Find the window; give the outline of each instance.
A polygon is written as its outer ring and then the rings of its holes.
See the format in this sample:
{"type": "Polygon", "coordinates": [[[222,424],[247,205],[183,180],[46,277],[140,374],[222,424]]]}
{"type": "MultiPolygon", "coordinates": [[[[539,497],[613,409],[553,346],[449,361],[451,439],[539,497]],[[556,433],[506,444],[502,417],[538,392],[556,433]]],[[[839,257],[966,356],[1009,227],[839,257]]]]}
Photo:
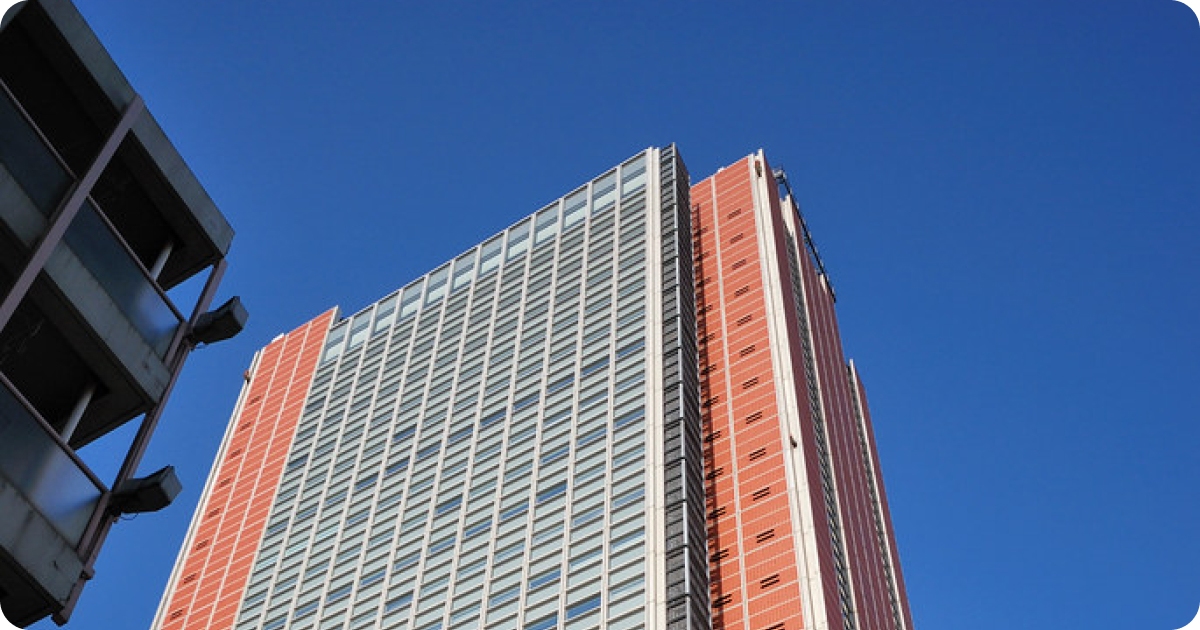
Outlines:
{"type": "Polygon", "coordinates": [[[556,613],[547,617],[526,625],[524,630],[547,630],[557,627],[558,618],[556,613]]]}
{"type": "Polygon", "coordinates": [[[443,265],[442,267],[428,274],[425,295],[425,304],[428,305],[432,304],[440,299],[445,295],[447,282],[450,269],[449,265],[443,265]]]}
{"type": "Polygon", "coordinates": [[[502,242],[503,236],[499,235],[484,243],[480,248],[479,276],[481,277],[496,269],[500,263],[499,255],[502,248],[502,242]]]}
{"type": "Polygon", "coordinates": [[[402,571],[402,570],[416,565],[420,558],[420,552],[414,552],[398,559],[393,566],[393,571],[394,573],[402,571]]]}
{"type": "Polygon", "coordinates": [[[613,509],[640,500],[644,495],[644,488],[637,488],[621,496],[614,497],[612,503],[613,509]]]}
{"type": "Polygon", "coordinates": [[[615,203],[616,181],[616,174],[614,170],[593,181],[593,213],[599,213],[609,209],[615,203]]]}
{"type": "Polygon", "coordinates": [[[614,552],[633,543],[641,541],[644,537],[644,531],[640,529],[638,530],[615,539],[610,544],[610,549],[614,552]]]}
{"type": "Polygon", "coordinates": [[[574,374],[568,374],[568,375],[555,382],[548,385],[547,388],[547,395],[552,394],[570,386],[574,380],[574,374]]]}
{"type": "Polygon", "coordinates": [[[542,243],[556,235],[558,226],[558,206],[555,204],[539,212],[535,218],[535,245],[542,243]]]}
{"type": "Polygon", "coordinates": [[[455,611],[450,618],[451,627],[456,627],[457,624],[467,618],[477,616],[479,609],[478,603],[474,603],[461,610],[455,611]]]}
{"type": "Polygon", "coordinates": [[[564,209],[563,214],[563,229],[566,230],[582,222],[586,215],[587,197],[587,189],[584,187],[572,193],[565,198],[563,204],[564,209]]]}
{"type": "Polygon", "coordinates": [[[536,392],[520,400],[515,401],[512,408],[514,413],[526,408],[535,403],[539,400],[540,394],[536,392]]]}
{"type": "Polygon", "coordinates": [[[585,377],[597,372],[607,367],[609,357],[605,356],[582,368],[581,373],[581,377],[585,377]]]}
{"type": "Polygon", "coordinates": [[[520,587],[517,585],[500,591],[494,594],[489,598],[488,603],[489,608],[496,608],[514,600],[520,595],[520,587]]]}
{"type": "Polygon", "coordinates": [[[394,463],[389,465],[386,471],[386,475],[393,475],[407,469],[409,462],[409,458],[404,458],[394,463]]]}
{"type": "Polygon", "coordinates": [[[314,612],[319,607],[319,602],[312,602],[308,604],[297,608],[293,616],[293,619],[298,619],[314,612]]]}
{"type": "Polygon", "coordinates": [[[565,458],[569,453],[570,449],[570,445],[565,445],[542,455],[541,460],[541,465],[544,466],[555,461],[565,458]]]}
{"type": "Polygon", "coordinates": [[[429,549],[429,554],[432,555],[452,547],[456,541],[456,535],[451,535],[432,544],[429,549]]]}
{"type": "Polygon", "coordinates": [[[597,595],[583,601],[568,607],[566,611],[566,617],[568,621],[581,616],[599,608],[601,601],[601,597],[597,595]]]}
{"type": "Polygon", "coordinates": [[[583,447],[599,440],[603,439],[606,433],[606,428],[602,426],[602,427],[596,429],[578,437],[578,446],[583,447]]]}
{"type": "Polygon", "coordinates": [[[378,473],[375,473],[357,481],[355,485],[355,492],[360,492],[374,486],[378,479],[378,473]]]}
{"type": "Polygon", "coordinates": [[[396,294],[380,302],[376,310],[375,321],[372,331],[373,334],[390,327],[395,318],[395,313],[398,303],[399,295],[396,294]]]}
{"type": "Polygon", "coordinates": [[[621,166],[621,193],[622,197],[627,197],[641,190],[645,187],[646,175],[646,157],[643,155],[637,157],[621,166]]]}
{"type": "Polygon", "coordinates": [[[488,531],[490,529],[492,522],[490,518],[485,521],[476,525],[469,527],[464,533],[464,538],[469,538],[481,533],[488,531]]]}
{"type": "Polygon", "coordinates": [[[506,260],[512,260],[522,255],[528,250],[530,226],[527,220],[521,224],[511,228],[508,234],[508,244],[506,256],[506,260]]]}
{"type": "Polygon", "coordinates": [[[524,541],[521,540],[503,549],[497,551],[492,564],[498,564],[506,560],[522,554],[524,550],[524,541]]]}
{"type": "Polygon", "coordinates": [[[419,307],[419,302],[422,291],[422,286],[423,280],[418,280],[404,289],[400,299],[400,310],[399,317],[403,319],[407,318],[416,313],[419,307]]]}
{"type": "Polygon", "coordinates": [[[412,602],[413,596],[412,591],[408,591],[397,596],[388,601],[385,607],[385,612],[391,612],[401,608],[406,607],[412,602]]]}
{"type": "Polygon", "coordinates": [[[342,353],[344,340],[346,335],[348,322],[344,322],[331,330],[325,345],[325,354],[324,361],[327,362],[337,358],[342,353]]]}
{"type": "Polygon", "coordinates": [[[435,512],[436,515],[440,515],[456,509],[462,503],[462,496],[456,496],[438,505],[435,512]]]}
{"type": "Polygon", "coordinates": [[[524,514],[528,509],[528,504],[523,502],[519,505],[504,512],[500,516],[500,521],[506,521],[524,514]]]}
{"type": "Polygon", "coordinates": [[[473,274],[475,266],[475,252],[473,251],[457,258],[454,264],[453,278],[451,284],[451,292],[470,283],[473,278],[473,274]]]}
{"type": "Polygon", "coordinates": [[[556,567],[556,568],[531,578],[529,582],[528,588],[532,590],[548,584],[555,583],[559,581],[561,573],[560,569],[556,567]]]}
{"type": "Polygon", "coordinates": [[[549,487],[537,494],[537,503],[543,503],[565,494],[566,488],[566,482],[560,482],[549,487]]]}
{"type": "Polygon", "coordinates": [[[485,428],[491,426],[505,417],[505,410],[500,410],[482,419],[480,423],[480,428],[485,428]]]}
{"type": "Polygon", "coordinates": [[[328,594],[325,601],[327,606],[331,603],[348,597],[352,589],[351,585],[346,585],[328,594]]]}

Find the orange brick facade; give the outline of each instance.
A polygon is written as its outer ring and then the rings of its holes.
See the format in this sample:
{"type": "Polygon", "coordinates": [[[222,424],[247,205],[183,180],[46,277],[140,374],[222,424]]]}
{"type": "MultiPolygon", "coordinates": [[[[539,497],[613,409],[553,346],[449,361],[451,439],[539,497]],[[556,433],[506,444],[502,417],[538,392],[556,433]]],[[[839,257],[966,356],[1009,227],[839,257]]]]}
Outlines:
{"type": "Polygon", "coordinates": [[[767,326],[764,288],[749,165],[747,158],[692,188],[691,200],[694,213],[702,403],[707,442],[706,451],[710,523],[709,536],[711,593],[714,630],[799,630],[805,627],[800,602],[801,592],[793,538],[772,363],[772,348],[767,326]]]}
{"type": "Polygon", "coordinates": [[[730,166],[691,188],[696,276],[703,423],[705,432],[711,592],[714,630],[889,629],[912,629],[863,392],[843,356],[829,286],[806,251],[801,226],[782,199],[766,158],[757,153],[730,166]]]}
{"type": "Polygon", "coordinates": [[[165,630],[199,630],[232,628],[235,618],[304,403],[334,311],[330,311],[275,341],[262,350],[253,366],[208,484],[166,593],[166,605],[161,607],[153,628],[165,630]]]}

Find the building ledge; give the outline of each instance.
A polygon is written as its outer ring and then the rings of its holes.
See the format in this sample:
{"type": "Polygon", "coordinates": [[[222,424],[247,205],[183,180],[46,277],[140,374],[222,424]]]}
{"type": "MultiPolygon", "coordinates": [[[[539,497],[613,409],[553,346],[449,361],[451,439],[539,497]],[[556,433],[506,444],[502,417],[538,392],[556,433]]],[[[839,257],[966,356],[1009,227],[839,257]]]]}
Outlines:
{"type": "Polygon", "coordinates": [[[6,516],[0,520],[0,587],[6,594],[2,602],[3,612],[10,622],[21,627],[62,609],[83,570],[83,564],[72,545],[26,499],[6,478],[0,476],[0,513],[6,516]]]}

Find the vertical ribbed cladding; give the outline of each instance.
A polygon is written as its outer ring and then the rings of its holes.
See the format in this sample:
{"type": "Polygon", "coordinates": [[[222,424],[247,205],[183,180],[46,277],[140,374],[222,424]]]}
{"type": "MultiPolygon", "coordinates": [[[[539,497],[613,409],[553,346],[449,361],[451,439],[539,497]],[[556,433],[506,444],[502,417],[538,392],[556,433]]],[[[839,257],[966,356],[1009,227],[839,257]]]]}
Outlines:
{"type": "MultiPolygon", "coordinates": [[[[805,303],[801,264],[797,257],[800,247],[795,236],[789,231],[785,231],[789,269],[803,359],[804,379],[813,427],[818,465],[820,472],[820,483],[831,544],[833,565],[836,573],[837,597],[844,630],[854,630],[857,626],[857,619],[853,607],[849,605],[851,598],[847,568],[845,543],[838,516],[839,510],[833,478],[833,466],[830,459],[829,439],[818,387],[817,373],[807,307],[805,303]]],[[[803,219],[795,208],[797,221],[803,231],[803,219]]],[[[789,196],[787,202],[790,207],[796,202],[789,196]]]]}
{"type": "Polygon", "coordinates": [[[883,486],[882,476],[877,466],[878,456],[874,444],[869,413],[867,409],[866,396],[856,370],[852,362],[846,369],[857,426],[862,458],[868,468],[866,473],[871,481],[868,487],[877,542],[887,587],[886,592],[892,622],[896,630],[904,630],[912,627],[911,613],[908,609],[903,580],[895,551],[895,542],[890,525],[891,521],[883,486]]]}
{"type": "Polygon", "coordinates": [[[699,396],[698,359],[692,250],[692,233],[688,175],[675,147],[671,145],[661,151],[661,222],[663,373],[666,558],[667,580],[667,630],[708,630],[711,626],[709,608],[704,473],[699,396]]]}

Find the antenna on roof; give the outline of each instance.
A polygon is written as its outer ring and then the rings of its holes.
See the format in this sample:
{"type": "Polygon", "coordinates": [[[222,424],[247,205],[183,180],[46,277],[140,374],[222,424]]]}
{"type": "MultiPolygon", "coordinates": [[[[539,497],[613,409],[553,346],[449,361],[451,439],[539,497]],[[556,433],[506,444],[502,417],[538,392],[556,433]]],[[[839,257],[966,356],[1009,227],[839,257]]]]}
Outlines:
{"type": "Polygon", "coordinates": [[[816,267],[820,275],[824,277],[832,299],[836,302],[836,295],[827,271],[824,265],[816,245],[809,230],[784,169],[780,167],[773,170],[773,174],[778,186],[782,187],[787,193],[787,199],[792,207],[798,220],[805,246],[813,263],[816,267]]]}

